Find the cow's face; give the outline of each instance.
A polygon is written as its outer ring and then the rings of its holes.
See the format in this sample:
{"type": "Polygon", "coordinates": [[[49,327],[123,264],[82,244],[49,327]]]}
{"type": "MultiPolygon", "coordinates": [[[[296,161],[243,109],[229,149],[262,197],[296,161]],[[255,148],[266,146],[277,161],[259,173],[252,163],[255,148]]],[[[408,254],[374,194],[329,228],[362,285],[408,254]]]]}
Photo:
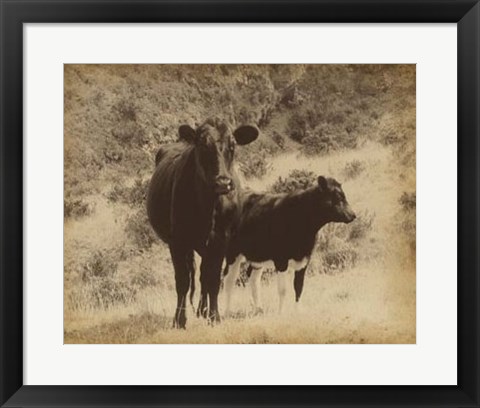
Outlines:
{"type": "Polygon", "coordinates": [[[184,125],[179,128],[179,133],[180,139],[186,141],[194,146],[197,173],[204,181],[208,185],[212,187],[214,192],[220,195],[227,194],[235,189],[235,184],[232,174],[232,168],[236,145],[245,145],[255,140],[258,136],[258,129],[253,126],[245,125],[238,127],[233,133],[229,126],[223,121],[216,119],[209,119],[195,130],[188,125],[184,125]]]}
{"type": "Polygon", "coordinates": [[[334,178],[326,178],[320,175],[317,180],[321,194],[322,210],[327,212],[328,221],[336,222],[349,223],[353,221],[356,217],[347,200],[340,183],[338,183],[334,178]]]}

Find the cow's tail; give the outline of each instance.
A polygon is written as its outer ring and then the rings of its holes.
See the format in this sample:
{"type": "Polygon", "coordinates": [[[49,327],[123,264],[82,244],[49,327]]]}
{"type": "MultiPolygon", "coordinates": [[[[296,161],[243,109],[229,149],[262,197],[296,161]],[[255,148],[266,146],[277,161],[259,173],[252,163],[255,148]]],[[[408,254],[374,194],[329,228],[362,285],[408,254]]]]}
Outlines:
{"type": "Polygon", "coordinates": [[[194,310],[195,308],[193,304],[193,300],[195,292],[195,274],[196,268],[195,257],[192,253],[192,258],[190,276],[190,293],[189,298],[191,306],[192,306],[194,310]]]}

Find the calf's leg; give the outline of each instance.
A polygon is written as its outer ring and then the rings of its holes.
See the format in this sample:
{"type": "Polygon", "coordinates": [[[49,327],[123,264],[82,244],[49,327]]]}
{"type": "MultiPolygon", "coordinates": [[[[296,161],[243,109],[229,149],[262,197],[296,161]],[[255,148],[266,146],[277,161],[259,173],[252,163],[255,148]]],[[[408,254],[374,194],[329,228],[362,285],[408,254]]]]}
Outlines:
{"type": "Polygon", "coordinates": [[[224,286],[226,297],[226,305],[225,314],[228,315],[231,313],[231,307],[232,293],[235,287],[235,285],[240,273],[240,268],[242,260],[242,256],[238,256],[235,260],[231,265],[227,265],[228,271],[224,279],[224,286]]]}
{"type": "Polygon", "coordinates": [[[208,295],[209,306],[208,311],[208,317],[211,322],[220,322],[220,317],[218,309],[218,296],[221,279],[221,269],[224,258],[226,246],[224,240],[219,239],[211,242],[204,257],[203,257],[201,265],[201,271],[202,293],[207,293],[208,295]]]}
{"type": "Polygon", "coordinates": [[[278,275],[277,281],[278,285],[279,303],[279,311],[280,315],[282,313],[284,304],[285,298],[287,291],[287,287],[290,287],[291,283],[292,274],[292,270],[290,269],[285,270],[287,271],[277,273],[278,275]]]}
{"type": "Polygon", "coordinates": [[[250,266],[252,268],[251,273],[250,283],[255,310],[255,312],[263,312],[261,304],[261,300],[260,287],[263,270],[261,267],[257,268],[250,266]]]}

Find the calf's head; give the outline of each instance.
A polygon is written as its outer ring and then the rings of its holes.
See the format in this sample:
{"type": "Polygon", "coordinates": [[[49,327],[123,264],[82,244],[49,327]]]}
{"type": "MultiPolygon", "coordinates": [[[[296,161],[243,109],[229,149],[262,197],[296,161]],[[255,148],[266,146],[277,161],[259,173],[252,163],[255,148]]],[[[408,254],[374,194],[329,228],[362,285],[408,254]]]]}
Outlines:
{"type": "Polygon", "coordinates": [[[232,131],[228,124],[216,118],[213,118],[206,121],[196,129],[194,129],[188,125],[182,125],[179,129],[179,138],[184,141],[192,145],[194,149],[197,173],[206,184],[218,195],[227,194],[236,188],[232,175],[233,169],[233,163],[236,145],[245,145],[254,141],[258,136],[259,132],[256,127],[248,125],[242,125],[232,131]]]}
{"type": "Polygon", "coordinates": [[[330,222],[335,222],[350,223],[357,217],[351,208],[342,189],[341,184],[334,179],[321,176],[319,176],[317,180],[322,211],[325,215],[329,223],[330,222]]]}

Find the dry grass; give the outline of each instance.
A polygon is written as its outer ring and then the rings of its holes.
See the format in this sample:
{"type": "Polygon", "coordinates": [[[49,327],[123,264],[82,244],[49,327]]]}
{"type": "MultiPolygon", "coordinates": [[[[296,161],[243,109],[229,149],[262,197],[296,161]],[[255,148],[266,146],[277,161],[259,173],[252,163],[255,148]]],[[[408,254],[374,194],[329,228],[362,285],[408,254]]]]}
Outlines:
{"type": "MultiPolygon", "coordinates": [[[[220,325],[211,328],[204,320],[198,319],[191,312],[187,331],[171,329],[171,307],[165,309],[166,303],[173,306],[175,300],[172,291],[168,302],[157,301],[163,296],[159,293],[149,293],[136,305],[102,313],[86,313],[77,317],[75,322],[66,321],[71,328],[65,332],[65,343],[251,343],[255,344],[266,343],[415,343],[415,295],[414,290],[415,274],[404,270],[389,270],[378,265],[374,270],[371,265],[359,267],[339,275],[309,276],[300,306],[293,304],[293,288],[290,294],[290,302],[282,315],[278,315],[276,308],[278,300],[275,284],[265,284],[263,290],[263,297],[266,308],[264,315],[255,315],[249,301],[249,289],[237,287],[234,305],[236,312],[234,317],[224,319],[220,325]]],[[[221,295],[220,306],[224,299],[221,295]]]]}

